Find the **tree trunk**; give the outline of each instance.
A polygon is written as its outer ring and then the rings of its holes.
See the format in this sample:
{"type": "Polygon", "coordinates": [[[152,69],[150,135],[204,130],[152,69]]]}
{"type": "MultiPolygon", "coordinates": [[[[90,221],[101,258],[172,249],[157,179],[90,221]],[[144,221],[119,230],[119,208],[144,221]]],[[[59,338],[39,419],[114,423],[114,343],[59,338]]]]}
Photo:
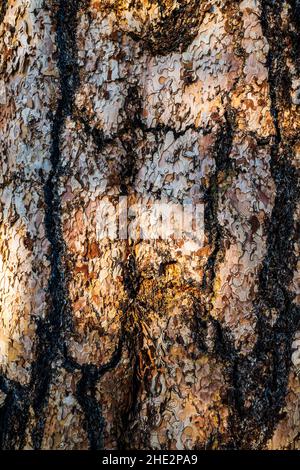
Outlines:
{"type": "Polygon", "coordinates": [[[1,0],[0,13],[0,212],[1,216],[0,261],[0,361],[0,438],[2,449],[300,449],[300,373],[299,274],[297,224],[299,230],[300,78],[300,0],[246,0],[234,2],[227,0],[1,0]],[[99,208],[117,209],[121,195],[130,208],[164,201],[180,206],[186,202],[204,205],[204,240],[201,246],[185,237],[146,238],[134,227],[134,215],[129,210],[130,236],[99,237],[99,208]]]}

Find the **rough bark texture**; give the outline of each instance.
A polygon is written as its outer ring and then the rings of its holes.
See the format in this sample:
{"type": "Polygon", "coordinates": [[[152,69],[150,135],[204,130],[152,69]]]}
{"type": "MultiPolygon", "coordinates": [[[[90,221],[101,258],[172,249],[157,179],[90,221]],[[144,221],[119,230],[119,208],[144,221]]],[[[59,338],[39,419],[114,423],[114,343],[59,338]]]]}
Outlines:
{"type": "Polygon", "coordinates": [[[296,0],[160,0],[2,0],[0,11],[0,333],[0,441],[2,449],[233,449],[300,449],[300,380],[296,372],[300,359],[299,263],[299,210],[300,2],[296,0]],[[205,202],[205,244],[199,249],[179,240],[97,240],[96,215],[98,204],[105,199],[117,202],[119,195],[126,195],[132,203],[163,198],[179,204],[186,199],[205,202]]]}

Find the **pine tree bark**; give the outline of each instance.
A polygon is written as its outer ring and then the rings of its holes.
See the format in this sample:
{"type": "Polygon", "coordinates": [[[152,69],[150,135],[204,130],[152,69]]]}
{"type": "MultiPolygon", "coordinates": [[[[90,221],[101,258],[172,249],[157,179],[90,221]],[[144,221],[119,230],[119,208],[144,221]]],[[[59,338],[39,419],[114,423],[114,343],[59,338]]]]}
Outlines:
{"type": "Polygon", "coordinates": [[[234,2],[226,0],[2,0],[0,11],[0,322],[0,440],[2,449],[299,449],[300,364],[299,285],[299,209],[300,1],[245,0],[234,2]],[[186,199],[204,202],[205,241],[201,249],[194,250],[185,240],[97,239],[97,206],[106,199],[116,205],[120,194],[133,204],[165,198],[179,204],[186,199]]]}

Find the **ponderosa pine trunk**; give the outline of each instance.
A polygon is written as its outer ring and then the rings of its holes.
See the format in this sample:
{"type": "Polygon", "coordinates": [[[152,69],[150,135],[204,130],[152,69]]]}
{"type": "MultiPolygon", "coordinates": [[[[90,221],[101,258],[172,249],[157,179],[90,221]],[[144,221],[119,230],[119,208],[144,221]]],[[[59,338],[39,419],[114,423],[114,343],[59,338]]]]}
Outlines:
{"type": "Polygon", "coordinates": [[[300,77],[300,0],[1,0],[0,13],[0,336],[0,441],[3,449],[300,449],[300,385],[297,369],[300,353],[299,276],[297,225],[299,231],[300,77]],[[205,242],[197,251],[185,240],[110,239],[97,237],[97,206],[106,199],[114,204],[121,194],[132,203],[164,199],[181,204],[185,199],[204,202],[205,242]]]}

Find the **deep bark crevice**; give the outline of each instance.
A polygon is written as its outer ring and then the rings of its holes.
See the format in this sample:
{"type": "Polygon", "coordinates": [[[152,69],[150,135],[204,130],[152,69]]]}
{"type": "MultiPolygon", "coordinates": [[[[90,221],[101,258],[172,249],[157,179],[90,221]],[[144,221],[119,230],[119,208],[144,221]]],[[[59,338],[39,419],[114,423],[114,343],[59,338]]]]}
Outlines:
{"type": "Polygon", "coordinates": [[[8,7],[8,0],[1,0],[0,11],[0,25],[3,21],[8,7]]]}
{"type": "MultiPolygon", "coordinates": [[[[257,316],[257,342],[252,352],[245,357],[241,356],[232,346],[228,348],[229,353],[228,358],[231,365],[231,377],[233,385],[233,397],[231,421],[232,433],[231,447],[240,448],[261,449],[271,437],[276,425],[282,416],[281,410],[285,402],[288,380],[291,364],[291,347],[293,336],[299,327],[300,313],[299,308],[293,303],[294,295],[289,289],[296,266],[296,258],[293,247],[296,236],[294,214],[299,196],[299,179],[290,162],[292,151],[288,141],[281,136],[279,109],[286,105],[286,82],[288,75],[284,62],[284,41],[280,41],[277,36],[280,32],[280,5],[267,1],[262,3],[262,26],[270,47],[268,58],[269,82],[272,115],[276,134],[271,149],[271,173],[276,185],[276,198],[270,221],[267,225],[267,246],[265,258],[259,277],[259,290],[254,308],[257,316]],[[277,314],[275,325],[271,326],[268,314],[275,310],[277,314]]],[[[230,337],[226,340],[230,345],[230,337]]]]}
{"type": "Polygon", "coordinates": [[[38,322],[37,329],[37,339],[36,354],[37,358],[33,366],[31,382],[31,387],[33,394],[32,405],[37,419],[37,423],[32,432],[32,437],[34,448],[41,448],[45,419],[44,411],[47,403],[51,380],[53,376],[53,365],[58,358],[63,356],[65,349],[65,333],[72,330],[72,317],[68,291],[68,283],[69,275],[67,267],[67,252],[64,240],[61,221],[61,205],[58,186],[60,177],[62,173],[61,162],[61,135],[66,117],[71,114],[72,110],[75,90],[78,84],[77,50],[76,41],[77,14],[81,4],[81,0],[68,3],[62,0],[54,5],[57,9],[56,18],[56,33],[58,52],[58,59],[57,63],[60,75],[60,94],[53,120],[51,135],[52,145],[50,156],[52,167],[44,186],[45,208],[45,222],[46,234],[50,244],[50,252],[51,272],[48,286],[49,308],[45,319],[38,322]]]}
{"type": "MultiPolygon", "coordinates": [[[[146,448],[151,447],[151,434],[156,425],[152,405],[147,405],[148,421],[146,426],[138,420],[142,408],[141,395],[145,392],[151,398],[150,381],[156,358],[147,357],[149,339],[142,325],[152,307],[143,291],[144,272],[140,272],[135,247],[139,241],[127,242],[125,259],[121,276],[126,299],[120,308],[121,321],[111,358],[106,364],[78,363],[70,354],[67,341],[73,332],[73,314],[69,291],[71,276],[70,257],[64,238],[63,207],[60,195],[60,182],[67,172],[64,166],[62,150],[66,119],[70,118],[95,145],[94,152],[100,154],[107,146],[117,143],[122,155],[117,162],[117,179],[113,176],[123,196],[135,196],[134,187],[139,169],[145,162],[149,139],[149,153],[158,152],[168,132],[172,132],[176,141],[192,130],[202,136],[216,132],[213,145],[207,149],[215,161],[215,166],[205,181],[205,230],[210,252],[204,271],[202,285],[190,279],[184,287],[192,299],[192,318],[189,325],[192,339],[196,346],[191,356],[192,361],[198,355],[208,355],[212,362],[220,364],[224,373],[221,396],[222,405],[229,411],[229,421],[224,435],[217,429],[207,431],[201,448],[262,449],[272,437],[283,414],[291,369],[292,343],[296,332],[300,327],[300,315],[291,286],[297,263],[295,244],[297,238],[295,216],[300,192],[298,171],[292,163],[296,158],[297,128],[289,124],[290,116],[286,117],[298,101],[297,78],[299,71],[300,0],[281,1],[261,0],[256,15],[269,45],[266,67],[268,71],[269,102],[257,107],[270,110],[274,129],[274,136],[262,137],[237,125],[244,112],[242,108],[233,110],[231,96],[239,96],[238,86],[244,86],[244,69],[249,66],[247,51],[240,46],[246,38],[242,12],[238,6],[226,0],[217,5],[225,20],[225,29],[232,39],[233,53],[241,73],[236,73],[230,90],[220,90],[224,116],[204,127],[179,122],[148,127],[143,118],[143,90],[136,76],[127,89],[118,131],[109,135],[91,123],[85,109],[76,109],[75,94],[81,84],[77,45],[79,13],[90,5],[82,0],[51,0],[56,36],[59,96],[52,117],[50,157],[51,169],[44,183],[44,224],[49,247],[50,274],[47,293],[47,313],[36,321],[35,355],[29,384],[23,385],[0,374],[0,389],[5,397],[0,410],[0,448],[5,449],[21,449],[29,445],[37,449],[43,448],[47,406],[55,377],[63,370],[71,374],[77,371],[82,374],[72,390],[83,413],[84,445],[96,450],[105,448],[106,428],[104,403],[99,397],[108,390],[103,385],[106,374],[115,371],[117,384],[121,368],[127,388],[125,392],[128,396],[113,418],[112,427],[117,449],[131,448],[131,439],[146,448]],[[256,343],[246,355],[237,347],[231,330],[213,316],[219,269],[231,240],[218,218],[223,191],[226,198],[226,184],[238,176],[239,166],[231,156],[237,138],[252,137],[255,146],[270,150],[270,174],[276,189],[275,201],[269,220],[263,225],[264,233],[258,250],[266,248],[252,300],[251,317],[255,326],[256,343]]],[[[176,52],[183,52],[190,45],[209,6],[207,1],[179,2],[175,9],[169,9],[170,2],[163,1],[159,3],[159,18],[138,33],[123,32],[139,43],[138,51],[146,60],[176,52]]],[[[160,278],[165,275],[167,266],[178,263],[163,248],[157,277],[153,275],[154,295],[167,286],[160,278]]],[[[12,183],[18,185],[19,174],[6,172],[0,190],[12,183]]],[[[194,82],[195,69],[189,64],[184,80],[184,90],[194,82]]],[[[0,25],[9,5],[9,0],[2,0],[0,7],[0,25]]],[[[156,189],[150,178],[149,191],[156,198],[162,194],[161,188],[156,189]]],[[[167,398],[163,397],[159,412],[162,416],[167,406],[167,398]]],[[[92,14],[87,11],[88,23],[93,21],[92,14]]],[[[216,415],[221,428],[221,419],[216,408],[216,415]]],[[[250,39],[260,35],[258,28],[250,39]]],[[[157,306],[164,309],[164,298],[157,306]]],[[[265,98],[264,91],[260,94],[262,103],[265,98]]],[[[197,71],[204,66],[200,60],[197,71]]]]}
{"type": "Polygon", "coordinates": [[[122,333],[117,347],[110,361],[102,366],[98,367],[92,364],[85,364],[81,366],[82,376],[77,386],[76,397],[85,414],[85,425],[90,444],[90,450],[99,450],[104,449],[103,436],[105,425],[105,421],[102,414],[102,407],[96,397],[96,385],[107,372],[115,368],[120,361],[122,353],[123,343],[123,335],[122,333]]]}
{"type": "Polygon", "coordinates": [[[199,28],[205,16],[206,11],[210,8],[209,2],[202,0],[193,0],[190,2],[181,2],[174,8],[170,8],[170,3],[164,0],[160,0],[157,4],[159,13],[157,20],[144,27],[144,31],[139,33],[131,32],[127,33],[133,40],[142,44],[143,48],[148,51],[154,56],[160,55],[163,56],[173,52],[179,51],[184,52],[192,42],[196,36],[199,28]]]}

